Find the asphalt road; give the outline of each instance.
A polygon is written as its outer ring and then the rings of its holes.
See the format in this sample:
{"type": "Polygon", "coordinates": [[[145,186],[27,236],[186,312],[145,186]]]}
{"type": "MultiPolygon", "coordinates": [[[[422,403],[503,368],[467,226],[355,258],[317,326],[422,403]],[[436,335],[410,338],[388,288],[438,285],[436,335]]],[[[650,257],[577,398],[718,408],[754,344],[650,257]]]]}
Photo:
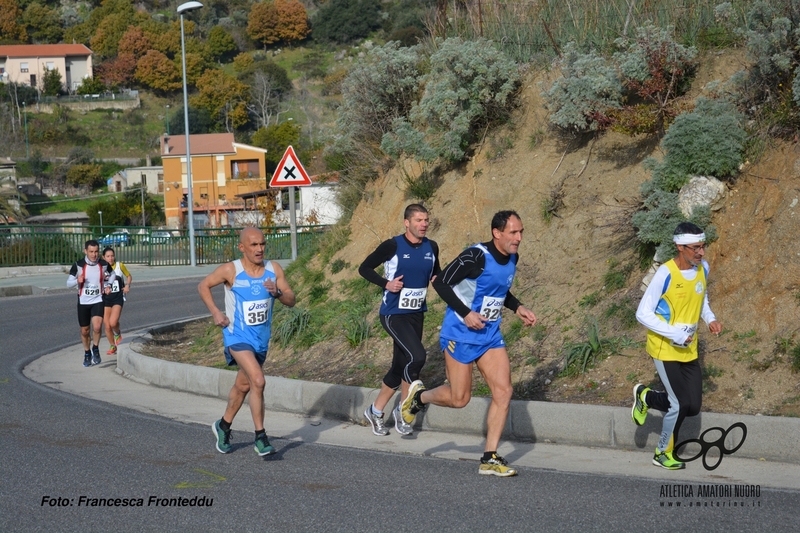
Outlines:
{"type": "MultiPolygon", "coordinates": [[[[66,394],[28,380],[20,371],[27,363],[44,354],[79,342],[74,294],[52,295],[0,299],[0,444],[3,454],[0,463],[0,531],[207,531],[223,529],[238,531],[560,531],[797,531],[799,492],[761,488],[757,498],[685,498],[681,507],[665,507],[676,499],[664,495],[664,490],[675,490],[666,471],[663,481],[631,477],[557,472],[523,467],[518,477],[505,479],[477,475],[477,463],[275,440],[279,453],[261,460],[253,453],[216,454],[209,427],[181,423],[66,394]],[[183,497],[187,503],[204,498],[205,506],[179,505],[183,497]],[[705,502],[706,507],[686,507],[693,500],[705,502]]],[[[205,314],[193,281],[139,284],[123,311],[123,330],[205,314]]],[[[234,447],[251,448],[252,435],[241,432],[234,434],[234,447]]],[[[75,365],[81,365],[82,353],[75,353],[75,365]]]]}

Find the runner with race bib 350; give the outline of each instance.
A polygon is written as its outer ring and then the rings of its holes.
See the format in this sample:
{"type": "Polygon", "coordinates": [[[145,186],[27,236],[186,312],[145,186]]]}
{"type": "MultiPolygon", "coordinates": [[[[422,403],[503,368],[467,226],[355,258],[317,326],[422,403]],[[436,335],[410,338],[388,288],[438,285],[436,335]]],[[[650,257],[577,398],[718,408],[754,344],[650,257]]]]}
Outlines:
{"type": "Polygon", "coordinates": [[[223,328],[224,352],[228,365],[239,367],[235,382],[229,394],[228,404],[223,417],[212,425],[217,450],[221,453],[231,453],[231,424],[249,392],[249,403],[255,430],[254,448],[259,457],[276,453],[275,448],[270,444],[264,428],[264,395],[265,380],[262,368],[266,358],[270,336],[273,305],[276,300],[291,308],[297,300],[286,280],[282,269],[278,263],[263,259],[266,243],[263,233],[257,228],[249,227],[242,230],[238,247],[242,255],[241,259],[221,265],[198,285],[198,292],[211,313],[216,325],[223,328]],[[217,308],[210,289],[219,285],[225,285],[225,314],[217,308]]]}

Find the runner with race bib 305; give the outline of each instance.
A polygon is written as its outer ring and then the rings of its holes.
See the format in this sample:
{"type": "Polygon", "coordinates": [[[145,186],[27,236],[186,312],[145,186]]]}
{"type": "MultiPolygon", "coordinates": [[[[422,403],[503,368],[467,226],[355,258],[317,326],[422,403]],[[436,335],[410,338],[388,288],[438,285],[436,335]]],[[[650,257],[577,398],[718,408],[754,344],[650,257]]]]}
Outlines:
{"type": "MultiPolygon", "coordinates": [[[[410,383],[418,379],[426,360],[426,350],[421,340],[423,331],[428,286],[431,279],[437,275],[440,269],[438,244],[426,237],[429,221],[427,209],[419,204],[411,204],[405,208],[404,219],[405,233],[384,241],[364,260],[359,269],[359,274],[369,281],[384,289],[380,315],[381,324],[393,340],[393,358],[391,367],[384,377],[377,398],[364,412],[364,416],[371,426],[374,434],[380,436],[388,435],[389,431],[384,421],[384,409],[399,388],[401,392],[400,402],[408,395],[410,383]],[[382,263],[384,267],[384,276],[379,275],[375,270],[382,263]]],[[[413,431],[412,426],[404,422],[398,410],[394,410],[395,430],[402,435],[410,435],[413,431]]]]}

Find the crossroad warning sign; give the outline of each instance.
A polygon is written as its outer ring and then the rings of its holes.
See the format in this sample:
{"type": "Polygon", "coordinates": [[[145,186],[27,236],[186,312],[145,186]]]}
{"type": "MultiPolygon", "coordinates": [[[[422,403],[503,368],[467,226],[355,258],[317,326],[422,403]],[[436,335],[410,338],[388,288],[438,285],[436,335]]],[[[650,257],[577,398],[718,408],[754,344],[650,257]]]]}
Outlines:
{"type": "Polygon", "coordinates": [[[289,146],[283,156],[269,184],[270,187],[306,186],[313,185],[309,177],[295,153],[292,146],[289,146]]]}

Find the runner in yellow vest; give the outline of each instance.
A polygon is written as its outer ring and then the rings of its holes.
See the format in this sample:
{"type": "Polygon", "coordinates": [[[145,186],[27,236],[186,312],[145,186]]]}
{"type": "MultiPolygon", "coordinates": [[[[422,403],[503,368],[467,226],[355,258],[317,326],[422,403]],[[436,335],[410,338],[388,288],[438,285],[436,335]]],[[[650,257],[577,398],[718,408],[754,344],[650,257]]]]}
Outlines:
{"type": "Polygon", "coordinates": [[[673,448],[685,416],[696,416],[700,411],[702,400],[702,374],[697,352],[697,331],[700,318],[706,323],[713,334],[720,335],[722,327],[709,307],[706,288],[709,265],[704,259],[706,245],[703,230],[693,223],[685,222],[678,225],[673,236],[678,252],[676,256],[659,267],[643,296],[636,314],[637,320],[647,328],[647,352],[652,357],[665,392],[655,391],[640,383],[633,388],[634,399],[632,418],[635,424],[643,426],[649,407],[665,412],[660,437],[652,464],[671,470],[683,469],[686,464],[674,458],[673,448]]]}

